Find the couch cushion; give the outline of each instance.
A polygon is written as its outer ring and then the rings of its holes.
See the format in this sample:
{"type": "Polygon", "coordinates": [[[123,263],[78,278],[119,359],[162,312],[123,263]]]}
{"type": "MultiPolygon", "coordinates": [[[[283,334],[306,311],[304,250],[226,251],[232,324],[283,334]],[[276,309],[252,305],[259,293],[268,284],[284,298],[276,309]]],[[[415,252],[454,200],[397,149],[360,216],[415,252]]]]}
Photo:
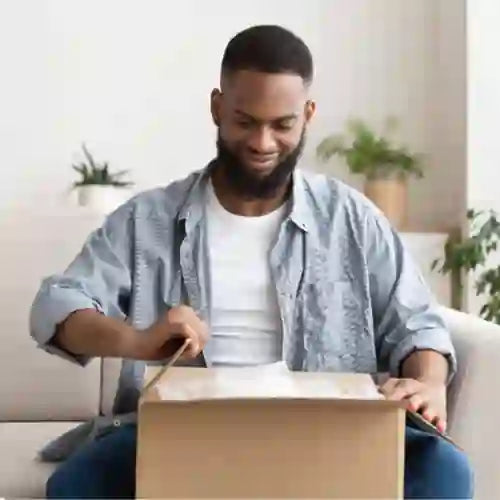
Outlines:
{"type": "Polygon", "coordinates": [[[14,216],[0,218],[0,331],[1,335],[0,362],[0,401],[0,420],[82,420],[97,414],[99,406],[100,378],[100,360],[94,360],[84,369],[38,349],[29,332],[29,310],[42,278],[49,274],[63,271],[78,252],[90,231],[101,223],[101,216],[73,210],[67,210],[62,213],[18,213],[14,216]]]}
{"type": "Polygon", "coordinates": [[[22,422],[18,423],[0,423],[0,497],[11,498],[45,498],[45,483],[57,464],[42,463],[37,458],[37,453],[41,447],[49,441],[77,425],[77,422],[50,422],[46,423],[30,422],[22,422]]]}

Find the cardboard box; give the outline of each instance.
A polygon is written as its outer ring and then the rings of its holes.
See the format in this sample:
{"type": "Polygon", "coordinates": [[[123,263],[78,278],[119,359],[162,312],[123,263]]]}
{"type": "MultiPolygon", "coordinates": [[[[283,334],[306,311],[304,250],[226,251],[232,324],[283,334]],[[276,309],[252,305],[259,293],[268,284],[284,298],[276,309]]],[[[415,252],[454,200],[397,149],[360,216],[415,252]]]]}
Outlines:
{"type": "MultiPolygon", "coordinates": [[[[405,412],[398,404],[382,399],[370,375],[323,373],[290,372],[280,367],[240,368],[174,368],[167,370],[142,396],[139,404],[136,497],[142,498],[402,498],[403,493],[405,412]]],[[[153,377],[159,369],[150,367],[146,379],[153,377]]]]}

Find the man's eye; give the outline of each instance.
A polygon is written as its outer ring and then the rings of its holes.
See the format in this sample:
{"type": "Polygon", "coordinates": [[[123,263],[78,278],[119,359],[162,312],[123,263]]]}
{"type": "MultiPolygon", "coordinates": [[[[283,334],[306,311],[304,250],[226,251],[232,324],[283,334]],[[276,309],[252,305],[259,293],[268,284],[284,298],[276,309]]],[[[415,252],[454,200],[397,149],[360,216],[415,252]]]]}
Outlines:
{"type": "Polygon", "coordinates": [[[278,122],[276,125],[276,129],[279,130],[283,131],[287,131],[292,129],[294,125],[294,122],[292,121],[284,121],[282,122],[278,122]]]}
{"type": "Polygon", "coordinates": [[[248,129],[252,127],[252,123],[247,121],[237,121],[237,125],[242,128],[244,129],[248,129]]]}

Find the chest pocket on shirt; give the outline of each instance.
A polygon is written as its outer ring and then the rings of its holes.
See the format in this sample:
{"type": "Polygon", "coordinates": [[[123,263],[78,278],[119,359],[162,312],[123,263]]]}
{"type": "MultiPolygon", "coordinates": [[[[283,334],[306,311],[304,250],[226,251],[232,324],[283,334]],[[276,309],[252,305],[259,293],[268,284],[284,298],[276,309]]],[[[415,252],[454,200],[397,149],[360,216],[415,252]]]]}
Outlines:
{"type": "Polygon", "coordinates": [[[357,319],[361,312],[361,308],[355,296],[351,282],[346,281],[336,280],[334,281],[327,281],[310,284],[304,291],[304,298],[307,306],[308,312],[324,322],[326,326],[333,326],[352,322],[357,319]]]}
{"type": "Polygon", "coordinates": [[[361,305],[353,290],[353,286],[350,282],[341,280],[325,281],[320,280],[315,283],[310,283],[304,287],[299,300],[299,320],[302,324],[304,344],[309,360],[317,358],[319,365],[315,369],[328,369],[335,370],[350,369],[350,362],[354,362],[358,343],[363,333],[363,314],[361,305]]]}
{"type": "Polygon", "coordinates": [[[326,298],[326,320],[328,331],[331,325],[331,334],[336,334],[344,332],[347,327],[348,331],[358,324],[362,324],[361,317],[361,307],[355,294],[351,283],[346,281],[334,281],[328,285],[331,289],[326,298]]]}

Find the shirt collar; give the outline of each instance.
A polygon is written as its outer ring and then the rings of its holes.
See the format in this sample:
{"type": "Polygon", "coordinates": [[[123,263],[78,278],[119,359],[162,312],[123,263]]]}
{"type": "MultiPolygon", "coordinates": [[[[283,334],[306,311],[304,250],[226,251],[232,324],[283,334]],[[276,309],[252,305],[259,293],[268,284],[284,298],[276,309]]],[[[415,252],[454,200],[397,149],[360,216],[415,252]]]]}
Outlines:
{"type": "MultiPolygon", "coordinates": [[[[203,216],[206,197],[206,190],[208,181],[215,165],[215,160],[213,160],[202,170],[193,174],[194,180],[191,186],[187,197],[179,212],[178,220],[185,222],[186,233],[197,225],[203,216]]],[[[293,173],[292,200],[291,209],[289,214],[289,218],[297,227],[306,232],[311,228],[312,222],[311,208],[307,200],[307,185],[304,175],[300,169],[295,169],[293,173]]]]}
{"type": "Polygon", "coordinates": [[[206,197],[206,186],[211,173],[215,165],[215,160],[213,160],[203,169],[191,175],[194,179],[188,191],[188,194],[178,213],[178,222],[184,222],[186,234],[199,223],[203,216],[206,197]]]}
{"type": "Polygon", "coordinates": [[[311,207],[307,199],[307,184],[303,172],[299,169],[295,169],[293,173],[292,202],[292,208],[289,217],[295,225],[303,231],[307,232],[311,229],[313,220],[312,219],[311,207]]]}

